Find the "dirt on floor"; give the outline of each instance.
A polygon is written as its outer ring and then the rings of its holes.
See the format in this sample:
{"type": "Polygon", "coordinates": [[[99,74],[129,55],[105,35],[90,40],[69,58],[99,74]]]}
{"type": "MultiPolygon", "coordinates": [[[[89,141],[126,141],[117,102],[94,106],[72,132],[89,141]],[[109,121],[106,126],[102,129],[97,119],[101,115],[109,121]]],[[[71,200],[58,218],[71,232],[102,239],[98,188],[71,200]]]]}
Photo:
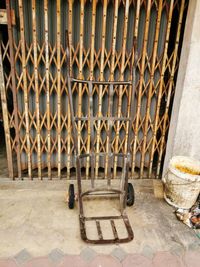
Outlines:
{"type": "MultiPolygon", "coordinates": [[[[67,181],[11,181],[7,179],[0,179],[0,257],[9,257],[15,255],[24,248],[30,252],[34,257],[46,255],[54,249],[59,249],[68,254],[79,254],[82,250],[88,246],[81,240],[79,226],[77,202],[75,209],[69,210],[66,203],[67,181]]],[[[167,204],[163,199],[155,198],[153,187],[153,180],[133,180],[132,182],[135,188],[136,196],[135,205],[126,209],[129,218],[134,232],[134,240],[128,243],[119,245],[105,245],[107,246],[96,245],[90,246],[98,253],[105,253],[109,254],[115,247],[120,247],[128,253],[141,253],[152,254],[158,251],[172,251],[178,254],[184,253],[189,249],[194,247],[200,249],[200,242],[194,231],[177,220],[172,207],[167,204]]],[[[119,202],[115,199],[105,199],[92,199],[84,201],[84,206],[86,215],[93,216],[113,214],[118,214],[119,202]]],[[[97,233],[95,225],[88,225],[88,235],[93,236],[97,233]]],[[[108,226],[104,224],[103,235],[108,238],[112,234],[108,226]]],[[[125,235],[123,224],[118,223],[117,230],[121,236],[125,235]]],[[[89,181],[83,181],[83,187],[88,189],[89,181]]],[[[98,181],[99,185],[104,181],[98,181]]]]}

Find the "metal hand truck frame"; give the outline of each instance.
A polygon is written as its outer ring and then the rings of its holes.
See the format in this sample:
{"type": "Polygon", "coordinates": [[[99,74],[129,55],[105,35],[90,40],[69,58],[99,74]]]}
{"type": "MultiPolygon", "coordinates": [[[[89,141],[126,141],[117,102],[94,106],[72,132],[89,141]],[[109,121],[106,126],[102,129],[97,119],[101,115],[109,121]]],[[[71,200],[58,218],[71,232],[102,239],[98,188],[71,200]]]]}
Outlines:
{"type": "MultiPolygon", "coordinates": [[[[137,56],[134,48],[134,59],[130,61],[132,76],[132,81],[97,81],[76,79],[70,76],[70,49],[68,35],[67,33],[67,45],[66,49],[67,63],[67,77],[68,97],[69,101],[72,126],[72,134],[74,142],[74,148],[76,167],[76,174],[78,194],[79,216],[81,237],[85,242],[95,244],[104,244],[123,243],[131,241],[134,237],[134,235],[128,218],[125,211],[126,205],[131,206],[134,202],[134,189],[131,183],[128,183],[128,179],[130,162],[130,132],[133,120],[133,103],[135,91],[135,65],[137,56]],[[128,86],[131,91],[130,111],[127,117],[118,117],[98,116],[94,117],[93,112],[93,86],[108,86],[109,96],[108,110],[112,111],[113,105],[113,98],[114,86],[128,86]],[[116,195],[120,197],[120,209],[121,215],[117,216],[85,217],[83,207],[83,197],[91,195],[98,195],[100,194],[110,196],[116,195]],[[83,117],[75,117],[72,95],[72,83],[82,84],[83,85],[87,84],[89,91],[89,116],[83,117]],[[111,137],[113,124],[118,121],[128,123],[128,130],[127,153],[111,153],[111,137]],[[107,122],[108,126],[107,136],[109,141],[108,149],[108,153],[95,153],[94,148],[94,127],[93,123],[98,120],[107,122]],[[78,154],[78,132],[76,128],[76,122],[85,121],[89,122],[91,138],[91,149],[89,154],[78,154]],[[107,186],[95,188],[95,156],[99,157],[101,156],[108,157],[108,171],[107,186]],[[123,159],[123,163],[121,180],[120,189],[118,190],[111,187],[111,159],[116,157],[120,157],[123,159]],[[81,159],[90,157],[91,175],[91,189],[84,192],[82,192],[81,170],[81,159]],[[88,239],[86,231],[86,221],[95,221],[97,229],[98,239],[88,239]],[[109,220],[111,225],[113,236],[112,240],[103,238],[103,235],[100,222],[103,220],[109,220]],[[122,219],[124,223],[128,236],[124,238],[119,238],[116,227],[115,220],[119,219],[122,219]]],[[[69,184],[69,207],[70,209],[74,208],[75,195],[74,190],[74,184],[69,184]]]]}

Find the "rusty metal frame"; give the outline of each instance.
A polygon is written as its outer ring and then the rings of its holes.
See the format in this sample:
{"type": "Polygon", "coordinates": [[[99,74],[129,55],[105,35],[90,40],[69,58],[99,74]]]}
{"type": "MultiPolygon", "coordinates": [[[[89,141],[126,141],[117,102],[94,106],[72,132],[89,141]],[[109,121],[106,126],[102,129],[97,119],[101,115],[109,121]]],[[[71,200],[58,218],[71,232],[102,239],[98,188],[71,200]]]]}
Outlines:
{"type": "Polygon", "coordinates": [[[74,149],[76,164],[76,173],[78,192],[79,216],[81,237],[85,242],[95,244],[101,244],[124,243],[133,240],[134,236],[133,231],[125,211],[126,204],[129,171],[130,163],[130,146],[128,146],[126,153],[111,153],[111,141],[112,127],[115,121],[125,121],[128,125],[128,143],[130,140],[130,130],[132,126],[133,120],[132,112],[129,113],[128,117],[94,117],[93,112],[93,86],[108,86],[109,98],[108,109],[112,112],[113,98],[113,90],[114,86],[128,86],[131,93],[131,106],[130,110],[133,111],[133,103],[135,91],[135,63],[137,59],[137,53],[133,52],[134,60],[130,61],[134,63],[132,67],[131,65],[132,81],[101,81],[74,79],[70,74],[70,48],[68,34],[67,32],[66,50],[67,62],[67,79],[68,95],[72,126],[72,134],[74,142],[74,149]],[[120,200],[120,209],[121,215],[119,216],[84,217],[83,201],[83,197],[93,195],[100,195],[112,196],[113,194],[118,196],[120,200]],[[89,116],[85,117],[75,117],[72,95],[72,83],[87,85],[89,89],[89,116]],[[102,153],[95,153],[94,148],[94,120],[107,121],[108,125],[108,130],[107,134],[109,139],[109,145],[108,152],[102,153]],[[80,154],[78,148],[78,135],[76,127],[76,123],[81,121],[87,121],[89,124],[91,137],[90,154],[80,154]],[[95,156],[104,156],[109,158],[108,163],[108,170],[107,187],[95,187],[95,156]],[[111,187],[111,158],[117,159],[116,157],[123,157],[123,165],[120,187],[119,191],[111,187]],[[84,192],[82,192],[81,170],[81,158],[90,158],[91,172],[91,185],[92,189],[84,192]],[[110,220],[114,238],[112,239],[104,239],[103,236],[100,224],[100,220],[110,220]],[[95,240],[88,238],[86,232],[86,221],[95,221],[96,223],[97,231],[99,239],[95,240]],[[119,238],[114,220],[122,219],[128,235],[126,238],[119,238]]]}

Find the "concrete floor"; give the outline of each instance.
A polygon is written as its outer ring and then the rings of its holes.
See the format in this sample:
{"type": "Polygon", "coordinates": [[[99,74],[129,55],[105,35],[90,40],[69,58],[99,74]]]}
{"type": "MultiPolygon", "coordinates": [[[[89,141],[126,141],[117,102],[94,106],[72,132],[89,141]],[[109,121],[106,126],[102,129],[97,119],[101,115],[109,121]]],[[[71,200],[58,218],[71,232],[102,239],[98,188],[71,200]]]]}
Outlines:
{"type": "MultiPolygon", "coordinates": [[[[20,251],[25,248],[35,257],[46,255],[54,249],[59,249],[65,253],[70,254],[79,254],[85,248],[89,246],[80,239],[77,204],[75,210],[69,210],[65,201],[66,197],[67,185],[67,181],[17,181],[13,182],[6,179],[0,179],[0,258],[7,258],[17,254],[20,251]]],[[[135,239],[129,243],[120,245],[90,246],[98,253],[110,254],[115,247],[120,247],[127,253],[142,253],[149,256],[157,251],[168,251],[179,254],[184,253],[189,249],[195,248],[199,249],[200,245],[200,241],[193,230],[192,230],[177,220],[173,212],[173,208],[162,200],[155,198],[153,192],[153,185],[152,180],[133,180],[136,193],[136,201],[133,207],[127,208],[127,212],[134,231],[135,239]]],[[[90,215],[99,214],[118,213],[118,202],[115,200],[96,200],[85,200],[86,214],[90,215]]],[[[118,224],[118,230],[122,237],[124,234],[123,227],[118,224]]],[[[88,234],[93,235],[95,231],[94,226],[90,226],[88,234]]],[[[110,230],[105,226],[105,233],[108,238],[110,234],[110,230]]],[[[83,185],[86,189],[89,186],[86,180],[83,185]]],[[[99,181],[100,185],[103,182],[99,181]]]]}

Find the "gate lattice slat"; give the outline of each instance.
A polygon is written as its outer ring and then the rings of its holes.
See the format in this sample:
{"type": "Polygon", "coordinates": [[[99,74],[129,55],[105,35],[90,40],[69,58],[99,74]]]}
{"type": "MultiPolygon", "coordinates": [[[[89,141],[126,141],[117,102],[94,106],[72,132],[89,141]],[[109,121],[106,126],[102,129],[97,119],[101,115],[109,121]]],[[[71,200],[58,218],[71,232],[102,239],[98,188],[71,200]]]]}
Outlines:
{"type": "Polygon", "coordinates": [[[25,131],[24,142],[28,143],[27,144],[26,148],[25,148],[28,159],[28,175],[31,180],[32,176],[32,156],[31,149],[30,132],[30,128],[29,123],[30,125],[29,119],[30,121],[29,106],[29,98],[28,100],[29,90],[27,80],[27,62],[28,54],[26,58],[26,47],[25,36],[24,27],[25,27],[24,23],[24,19],[23,4],[22,0],[19,0],[19,11],[20,25],[21,45],[22,66],[22,68],[23,83],[22,84],[24,96],[24,114],[21,116],[25,116],[25,126],[26,124],[25,131]]]}

